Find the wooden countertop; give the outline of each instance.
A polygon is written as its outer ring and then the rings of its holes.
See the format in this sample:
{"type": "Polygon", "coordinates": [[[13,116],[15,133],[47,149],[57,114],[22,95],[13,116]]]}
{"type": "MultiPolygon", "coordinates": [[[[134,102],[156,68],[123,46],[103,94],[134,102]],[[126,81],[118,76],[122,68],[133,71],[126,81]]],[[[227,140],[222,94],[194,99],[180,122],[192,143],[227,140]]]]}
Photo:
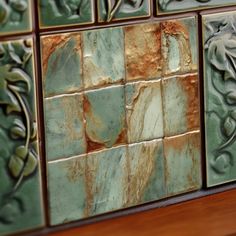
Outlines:
{"type": "Polygon", "coordinates": [[[148,211],[105,221],[82,227],[65,231],[49,234],[52,236],[173,236],[206,236],[236,236],[236,190],[232,190],[226,192],[179,204],[163,208],[148,211]]]}

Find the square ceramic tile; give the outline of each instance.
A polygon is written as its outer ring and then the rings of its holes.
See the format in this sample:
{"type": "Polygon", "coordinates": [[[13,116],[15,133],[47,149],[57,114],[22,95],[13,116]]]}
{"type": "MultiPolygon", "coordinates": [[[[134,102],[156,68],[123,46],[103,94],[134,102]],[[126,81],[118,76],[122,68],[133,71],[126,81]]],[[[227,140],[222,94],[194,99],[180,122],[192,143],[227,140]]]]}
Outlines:
{"type": "Polygon", "coordinates": [[[94,90],[85,92],[84,105],[84,110],[86,122],[86,126],[87,150],[89,152],[95,150],[112,147],[112,146],[121,144],[126,142],[125,110],[124,86],[112,86],[112,87],[94,90]]]}
{"type": "Polygon", "coordinates": [[[195,17],[189,17],[187,18],[164,21],[161,23],[162,35],[162,43],[161,48],[162,46],[163,68],[163,75],[177,74],[176,73],[181,74],[189,72],[196,71],[198,63],[198,45],[197,22],[195,17]]]}
{"type": "Polygon", "coordinates": [[[44,226],[44,217],[42,200],[40,159],[38,152],[38,146],[37,125],[35,107],[35,95],[34,91],[35,83],[34,78],[33,55],[33,41],[29,37],[21,40],[13,41],[0,42],[1,55],[0,70],[0,118],[1,122],[0,129],[0,214],[0,235],[11,234],[21,231],[36,229],[44,226]]]}
{"type": "Polygon", "coordinates": [[[55,225],[59,224],[66,223],[76,220],[81,219],[87,216],[87,208],[86,201],[87,197],[86,180],[86,156],[79,156],[59,161],[55,161],[48,163],[48,175],[49,199],[49,206],[50,224],[55,225]]]}
{"type": "Polygon", "coordinates": [[[143,141],[163,137],[163,120],[162,101],[161,86],[161,82],[159,79],[158,81],[146,82],[138,82],[126,85],[125,89],[126,95],[127,124],[128,132],[128,142],[131,143],[143,141]]]}
{"type": "Polygon", "coordinates": [[[164,150],[166,170],[166,176],[167,192],[168,196],[170,196],[195,190],[201,189],[201,161],[200,138],[200,132],[194,132],[182,135],[164,139],[164,150]]]}
{"type": "Polygon", "coordinates": [[[170,78],[163,80],[163,100],[164,122],[164,128],[165,136],[171,136],[199,129],[200,125],[199,117],[200,119],[199,109],[200,103],[199,105],[198,92],[198,74],[191,75],[178,77],[170,78]]]}
{"type": "Polygon", "coordinates": [[[122,145],[122,147],[113,148],[108,150],[104,150],[99,152],[90,153],[88,156],[87,164],[88,188],[88,194],[87,198],[88,204],[88,216],[92,216],[120,209],[126,207],[127,202],[128,180],[127,160],[126,147],[122,145]]]}
{"type": "Polygon", "coordinates": [[[231,12],[229,13],[208,15],[203,17],[204,60],[205,64],[204,78],[205,90],[205,123],[206,145],[207,179],[208,186],[212,186],[236,180],[236,164],[235,160],[236,156],[236,143],[235,139],[236,135],[236,101],[235,97],[236,85],[235,81],[236,75],[235,57],[236,39],[235,35],[236,33],[235,26],[236,12],[231,12]]]}
{"type": "Polygon", "coordinates": [[[128,205],[131,206],[157,200],[166,196],[165,175],[164,159],[163,148],[163,144],[162,140],[153,140],[153,141],[135,144],[129,145],[128,148],[129,174],[129,184],[128,205]]]}
{"type": "Polygon", "coordinates": [[[26,0],[16,1],[10,0],[12,1],[6,0],[1,0],[0,5],[1,12],[0,27],[0,35],[20,33],[27,32],[31,31],[32,27],[32,14],[31,16],[32,11],[31,0],[26,0]]]}
{"type": "Polygon", "coordinates": [[[63,96],[45,99],[44,104],[45,131],[46,150],[47,160],[53,160],[70,157],[81,154],[86,153],[86,142],[84,126],[83,111],[83,96],[80,94],[76,94],[74,95],[63,95],[63,96]]]}
{"type": "Polygon", "coordinates": [[[105,21],[107,22],[125,19],[137,18],[148,17],[150,14],[150,4],[149,0],[122,1],[112,0],[98,0],[98,19],[101,23],[101,21],[105,21]]]}
{"type": "Polygon", "coordinates": [[[95,22],[94,21],[94,6],[93,0],[71,0],[67,1],[49,0],[39,0],[38,2],[38,6],[40,26],[42,28],[59,27],[63,27],[73,25],[81,25],[91,23],[95,22]]]}
{"type": "Polygon", "coordinates": [[[125,79],[124,58],[124,36],[122,28],[109,28],[107,29],[98,30],[92,31],[87,31],[83,32],[83,71],[85,88],[90,88],[96,86],[103,86],[107,84],[111,84],[121,82],[125,79]]]}
{"type": "Polygon", "coordinates": [[[159,22],[154,24],[133,25],[124,28],[125,36],[125,47],[126,69],[126,77],[127,81],[142,79],[156,79],[161,77],[162,68],[161,47],[161,28],[159,22]]]}
{"type": "Polygon", "coordinates": [[[82,63],[81,36],[78,32],[77,34],[72,34],[54,35],[46,36],[41,38],[41,53],[42,67],[44,96],[47,97],[65,93],[70,93],[74,92],[79,91],[83,88],[82,69],[82,63]]]}

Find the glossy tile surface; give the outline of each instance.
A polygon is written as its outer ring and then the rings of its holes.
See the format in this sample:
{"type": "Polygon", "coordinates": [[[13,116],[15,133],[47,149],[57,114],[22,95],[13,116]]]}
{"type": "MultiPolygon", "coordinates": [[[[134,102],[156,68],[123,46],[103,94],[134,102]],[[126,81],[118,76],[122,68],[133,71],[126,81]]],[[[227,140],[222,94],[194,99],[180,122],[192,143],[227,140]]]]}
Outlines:
{"type": "Polygon", "coordinates": [[[0,235],[7,234],[38,228],[44,226],[44,219],[42,201],[41,178],[40,161],[38,151],[38,145],[37,128],[35,108],[34,79],[33,54],[33,41],[29,38],[24,40],[14,41],[0,42],[1,55],[0,68],[0,118],[1,122],[0,129],[0,219],[0,235]]]}
{"type": "Polygon", "coordinates": [[[98,0],[98,20],[100,21],[104,21],[108,22],[117,20],[133,18],[139,18],[146,17],[150,15],[150,4],[149,0],[140,0],[132,1],[102,0],[98,0]]]}
{"type": "Polygon", "coordinates": [[[235,152],[236,148],[235,136],[236,118],[235,114],[236,103],[235,94],[236,88],[235,77],[236,79],[235,72],[236,68],[235,63],[235,56],[236,42],[235,31],[236,23],[235,25],[236,12],[219,14],[204,16],[203,18],[204,40],[204,48],[205,70],[204,74],[205,92],[205,122],[206,144],[207,170],[207,182],[208,186],[212,186],[223,183],[235,180],[236,178],[236,166],[235,162],[236,154],[235,152]]]}
{"type": "Polygon", "coordinates": [[[71,0],[67,1],[49,0],[39,0],[38,4],[38,8],[40,21],[40,27],[42,28],[57,27],[62,27],[70,25],[76,25],[92,23],[94,20],[94,13],[93,0],[74,0],[76,1],[71,0]]]}
{"type": "Polygon", "coordinates": [[[1,0],[0,3],[1,14],[0,21],[0,35],[7,34],[17,33],[28,32],[31,30],[32,26],[32,14],[31,16],[32,11],[31,0],[25,0],[17,1],[11,0],[9,1],[5,0],[1,0]]]}

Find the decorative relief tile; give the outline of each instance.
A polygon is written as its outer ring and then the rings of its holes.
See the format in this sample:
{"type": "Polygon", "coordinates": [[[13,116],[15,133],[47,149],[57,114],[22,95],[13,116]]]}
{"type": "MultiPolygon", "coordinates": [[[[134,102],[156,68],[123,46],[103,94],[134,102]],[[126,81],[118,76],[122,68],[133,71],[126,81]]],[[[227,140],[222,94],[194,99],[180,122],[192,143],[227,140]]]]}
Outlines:
{"type": "Polygon", "coordinates": [[[206,8],[222,6],[231,5],[235,4],[235,1],[233,0],[223,0],[225,1],[219,0],[156,0],[158,7],[159,12],[160,14],[173,12],[173,13],[177,11],[186,11],[193,10],[197,8],[206,8]]]}
{"type": "Polygon", "coordinates": [[[223,183],[235,180],[236,178],[236,166],[235,162],[236,154],[236,143],[235,139],[236,135],[236,95],[235,97],[236,85],[235,81],[236,79],[236,72],[235,60],[236,56],[235,52],[236,48],[235,26],[236,12],[230,12],[232,13],[217,14],[205,16],[203,17],[204,41],[204,50],[205,70],[204,74],[205,90],[205,120],[207,171],[207,180],[208,186],[212,186],[223,183]]]}
{"type": "Polygon", "coordinates": [[[200,139],[200,132],[192,132],[194,133],[189,133],[182,135],[164,139],[164,151],[166,166],[166,175],[167,193],[169,196],[179,194],[181,193],[195,190],[200,189],[201,185],[201,175],[200,164],[201,160],[200,139]]]}
{"type": "Polygon", "coordinates": [[[62,27],[72,25],[78,25],[92,23],[94,22],[94,13],[93,0],[72,0],[66,1],[62,0],[39,0],[38,7],[40,18],[40,24],[41,28],[58,27],[62,27]]]}
{"type": "Polygon", "coordinates": [[[156,79],[161,77],[162,62],[161,55],[161,28],[159,22],[154,24],[149,24],[137,25],[129,26],[124,28],[125,34],[125,43],[126,73],[126,77],[127,81],[142,79],[156,79]]]}
{"type": "Polygon", "coordinates": [[[31,9],[31,0],[23,0],[19,1],[13,0],[1,0],[0,3],[1,14],[0,19],[0,35],[4,34],[8,34],[26,32],[31,31],[32,25],[31,27],[32,22],[31,15],[32,10],[31,9]]]}
{"type": "Polygon", "coordinates": [[[35,109],[34,78],[33,53],[33,41],[28,38],[23,40],[0,42],[0,50],[1,54],[0,63],[0,118],[1,122],[0,127],[0,217],[0,234],[10,234],[21,231],[42,227],[44,223],[43,215],[40,168],[40,162],[38,152],[38,146],[37,127],[35,109]]]}
{"type": "Polygon", "coordinates": [[[137,18],[148,17],[150,14],[150,4],[149,0],[133,0],[129,1],[115,0],[98,0],[98,13],[99,21],[104,21],[108,22],[118,20],[124,19],[137,18]]]}
{"type": "Polygon", "coordinates": [[[198,74],[191,75],[178,77],[170,78],[163,80],[163,98],[164,122],[165,136],[171,136],[199,129],[200,122],[199,119],[200,116],[199,111],[198,86],[198,74]]]}
{"type": "Polygon", "coordinates": [[[137,142],[159,138],[163,137],[163,122],[162,101],[161,86],[161,82],[159,79],[158,81],[146,82],[138,82],[126,85],[126,103],[127,115],[128,137],[128,142],[131,143],[137,142]]]}

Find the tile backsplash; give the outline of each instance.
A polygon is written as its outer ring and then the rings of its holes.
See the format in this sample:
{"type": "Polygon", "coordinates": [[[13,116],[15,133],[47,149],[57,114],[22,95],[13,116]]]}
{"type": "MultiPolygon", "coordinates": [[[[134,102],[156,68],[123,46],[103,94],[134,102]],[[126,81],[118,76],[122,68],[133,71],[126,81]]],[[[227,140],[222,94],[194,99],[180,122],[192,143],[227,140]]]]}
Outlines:
{"type": "Polygon", "coordinates": [[[235,87],[236,14],[233,10],[234,1],[211,0],[207,1],[167,0],[123,0],[64,0],[60,1],[46,0],[0,0],[0,175],[0,235],[6,235],[60,225],[152,202],[173,198],[179,194],[196,193],[211,187],[236,180],[235,150],[236,124],[235,101],[235,87]],[[231,12],[216,12],[215,7],[230,6],[231,12]]]}

